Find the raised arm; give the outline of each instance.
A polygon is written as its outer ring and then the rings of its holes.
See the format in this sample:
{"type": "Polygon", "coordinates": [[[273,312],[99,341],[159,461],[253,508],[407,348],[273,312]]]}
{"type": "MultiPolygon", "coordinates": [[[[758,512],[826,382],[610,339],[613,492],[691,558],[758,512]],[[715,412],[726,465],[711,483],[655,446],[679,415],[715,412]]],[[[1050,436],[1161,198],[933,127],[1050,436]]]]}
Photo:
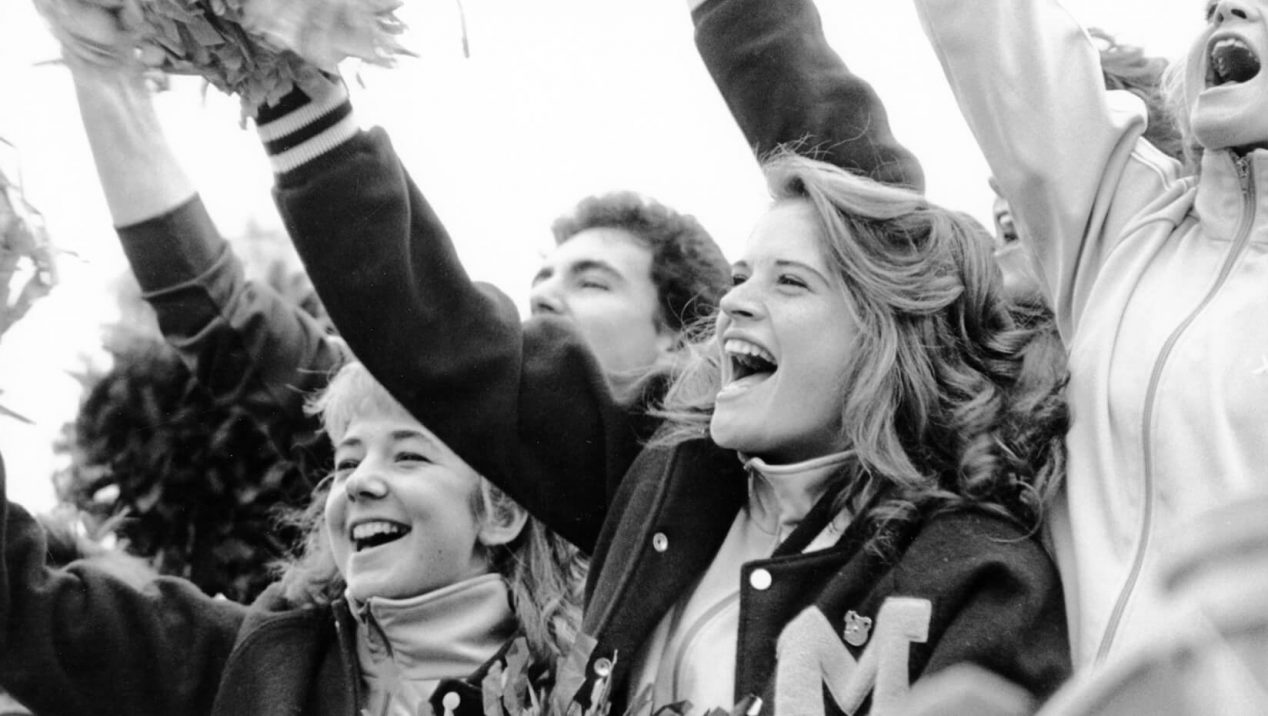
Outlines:
{"type": "Polygon", "coordinates": [[[473,283],[462,268],[445,228],[407,174],[383,130],[359,131],[344,86],[334,82],[294,93],[275,107],[263,110],[257,125],[277,174],[276,198],[289,230],[329,313],[353,352],[400,402],[468,462],[562,535],[587,551],[592,547],[605,514],[609,477],[622,475],[638,448],[628,416],[610,398],[605,380],[581,338],[557,319],[534,319],[523,326],[511,301],[494,288],[473,283]]]}
{"type": "Polygon", "coordinates": [[[883,104],[869,84],[853,74],[827,42],[817,10],[812,0],[688,0],[695,26],[697,49],[736,121],[759,159],[781,145],[788,145],[805,154],[866,175],[876,180],[924,190],[924,177],[917,159],[894,139],[883,104]]]}
{"type": "Polygon", "coordinates": [[[1139,140],[1145,126],[1146,109],[1141,101],[1126,91],[1106,92],[1097,50],[1078,22],[1056,0],[916,0],[919,15],[962,111],[987,160],[1003,195],[1010,203],[1020,233],[1038,259],[1051,304],[1067,340],[1079,318],[1095,278],[1126,221],[1174,177],[1178,166],[1139,140]]]}
{"type": "MultiPolygon", "coordinates": [[[[86,562],[74,562],[69,568],[56,570],[45,567],[46,549],[42,527],[22,508],[6,501],[0,511],[0,684],[35,712],[47,716],[99,713],[154,714],[208,714],[246,608],[229,600],[209,598],[184,580],[160,578],[142,590],[86,562]]],[[[0,460],[0,499],[5,495],[5,470],[0,460]]]]}
{"type": "Polygon", "coordinates": [[[202,385],[220,399],[243,406],[263,425],[281,453],[299,462],[306,474],[316,477],[328,461],[328,445],[318,436],[316,423],[303,414],[304,397],[323,385],[342,357],[318,320],[268,287],[245,280],[241,263],[217,230],[166,141],[147,88],[137,72],[120,66],[102,66],[71,60],[70,64],[85,128],[101,182],[126,255],[148,301],[156,310],[161,330],[202,385]]]}

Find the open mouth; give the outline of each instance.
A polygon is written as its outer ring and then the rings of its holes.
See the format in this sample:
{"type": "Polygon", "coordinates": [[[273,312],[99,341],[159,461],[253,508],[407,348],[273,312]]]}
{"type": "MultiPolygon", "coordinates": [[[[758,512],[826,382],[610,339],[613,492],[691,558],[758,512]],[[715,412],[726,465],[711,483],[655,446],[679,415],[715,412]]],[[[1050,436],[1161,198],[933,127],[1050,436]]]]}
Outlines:
{"type": "Polygon", "coordinates": [[[1237,37],[1223,36],[1212,41],[1208,49],[1208,58],[1206,84],[1208,88],[1231,84],[1243,83],[1257,76],[1261,68],[1260,58],[1248,44],[1237,37]]]}
{"type": "Polygon", "coordinates": [[[730,362],[731,372],[731,382],[737,382],[747,378],[753,378],[764,379],[774,372],[778,367],[777,361],[769,351],[751,342],[740,339],[729,339],[724,342],[724,351],[730,362]]]}
{"type": "Polygon", "coordinates": [[[384,520],[376,520],[359,523],[353,526],[351,530],[351,537],[355,552],[359,552],[386,544],[397,540],[408,534],[410,530],[407,526],[397,523],[384,520]]]}

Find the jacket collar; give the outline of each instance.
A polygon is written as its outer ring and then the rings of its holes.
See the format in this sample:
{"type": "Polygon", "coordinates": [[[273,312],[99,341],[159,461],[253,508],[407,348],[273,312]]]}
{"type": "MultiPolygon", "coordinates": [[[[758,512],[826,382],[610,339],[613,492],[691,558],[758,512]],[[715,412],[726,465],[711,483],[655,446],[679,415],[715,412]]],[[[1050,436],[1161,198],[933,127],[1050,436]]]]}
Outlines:
{"type": "MultiPolygon", "coordinates": [[[[1252,199],[1255,210],[1255,221],[1261,228],[1268,219],[1268,150],[1257,149],[1239,159],[1233,152],[1225,150],[1204,152],[1199,176],[1195,208],[1205,234],[1215,239],[1234,240],[1241,226],[1246,205],[1245,187],[1249,186],[1256,191],[1252,199]]],[[[1259,230],[1260,236],[1252,237],[1252,241],[1268,241],[1268,231],[1259,230]]]]}
{"type": "Polygon", "coordinates": [[[852,452],[844,451],[792,464],[772,465],[757,457],[740,456],[749,475],[749,489],[748,508],[752,517],[761,529],[775,536],[782,542],[803,520],[829,489],[833,477],[839,473],[841,467],[852,459],[852,452]]]}
{"type": "Polygon", "coordinates": [[[363,671],[370,676],[380,673],[397,673],[411,680],[430,680],[466,675],[477,669],[500,650],[515,631],[516,624],[505,579],[497,574],[486,574],[407,599],[389,599],[374,597],[364,603],[348,598],[357,626],[357,655],[363,671]]]}

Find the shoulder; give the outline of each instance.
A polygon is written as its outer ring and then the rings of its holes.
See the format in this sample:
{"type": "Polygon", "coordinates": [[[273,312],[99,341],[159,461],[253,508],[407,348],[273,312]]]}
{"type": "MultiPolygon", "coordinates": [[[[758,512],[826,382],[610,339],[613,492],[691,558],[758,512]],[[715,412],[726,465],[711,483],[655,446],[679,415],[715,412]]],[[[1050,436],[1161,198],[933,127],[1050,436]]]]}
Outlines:
{"type": "Polygon", "coordinates": [[[896,565],[896,569],[909,577],[967,582],[974,582],[984,579],[1026,583],[1045,589],[1059,584],[1055,565],[1041,543],[1036,531],[1028,530],[1012,519],[980,509],[963,508],[931,515],[916,529],[916,534],[896,565]]]}

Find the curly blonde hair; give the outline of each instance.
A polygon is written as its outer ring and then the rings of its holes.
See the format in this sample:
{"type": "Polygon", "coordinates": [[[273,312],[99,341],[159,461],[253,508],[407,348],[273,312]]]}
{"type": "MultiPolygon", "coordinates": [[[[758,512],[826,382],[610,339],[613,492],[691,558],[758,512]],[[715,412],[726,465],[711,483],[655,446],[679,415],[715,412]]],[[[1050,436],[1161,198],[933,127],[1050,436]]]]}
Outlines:
{"type": "MultiPolygon", "coordinates": [[[[783,152],[765,162],[765,174],[775,201],[803,201],[814,209],[826,262],[840,274],[859,321],[858,342],[846,360],[846,390],[841,396],[842,442],[854,456],[853,480],[840,499],[854,508],[872,504],[866,517],[879,527],[906,524],[931,511],[969,504],[983,506],[1037,529],[1065,471],[1063,437],[1069,422],[1063,394],[1066,373],[1063,362],[1027,360],[1037,334],[1035,327],[1019,323],[1004,293],[989,234],[972,218],[937,207],[910,190],[879,184],[825,163],[783,152]]],[[[660,412],[667,419],[654,441],[662,445],[706,436],[719,383],[720,351],[710,330],[698,334],[691,359],[675,379],[660,412]]]]}

